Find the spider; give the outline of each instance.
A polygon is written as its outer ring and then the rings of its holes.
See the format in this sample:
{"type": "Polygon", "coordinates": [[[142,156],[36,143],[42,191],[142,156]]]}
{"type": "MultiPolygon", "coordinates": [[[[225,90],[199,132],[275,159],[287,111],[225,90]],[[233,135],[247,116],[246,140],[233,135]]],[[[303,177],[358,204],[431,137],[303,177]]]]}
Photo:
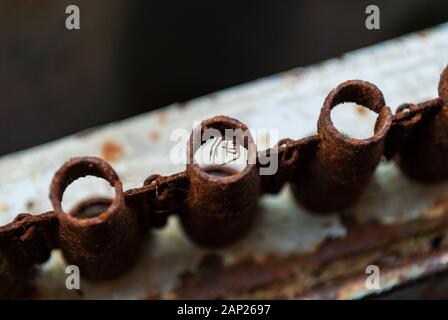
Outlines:
{"type": "Polygon", "coordinates": [[[214,160],[217,155],[220,145],[224,150],[225,148],[225,155],[230,154],[228,153],[235,155],[232,159],[221,164],[218,166],[223,166],[239,159],[240,155],[240,145],[235,136],[234,138],[233,136],[232,141],[227,140],[223,140],[222,137],[218,137],[213,141],[210,152],[209,158],[210,160],[214,160]],[[229,141],[231,145],[229,147],[229,141]]]}

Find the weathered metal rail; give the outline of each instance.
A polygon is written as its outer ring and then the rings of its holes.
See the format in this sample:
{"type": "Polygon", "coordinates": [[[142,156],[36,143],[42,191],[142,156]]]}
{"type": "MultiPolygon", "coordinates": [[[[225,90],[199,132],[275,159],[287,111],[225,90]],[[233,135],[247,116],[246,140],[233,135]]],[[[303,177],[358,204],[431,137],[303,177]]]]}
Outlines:
{"type": "MultiPolygon", "coordinates": [[[[118,136],[105,130],[98,138],[103,144],[101,157],[117,164],[122,181],[108,164],[97,158],[76,158],[60,168],[53,179],[50,197],[54,210],[41,215],[19,215],[12,224],[1,227],[1,278],[4,297],[18,297],[32,278],[41,297],[68,297],[72,294],[64,288],[63,273],[56,248],[62,249],[67,262],[79,265],[84,278],[94,280],[107,279],[126,272],[119,280],[83,282],[83,292],[88,297],[186,297],[190,298],[255,297],[327,297],[346,298],[363,296],[366,292],[360,274],[368,263],[381,264],[387,282],[382,289],[386,289],[396,282],[444,269],[446,264],[446,225],[448,210],[443,196],[446,177],[446,70],[440,79],[439,98],[427,100],[429,91],[423,91],[427,102],[402,105],[393,116],[380,91],[372,84],[359,81],[345,82],[328,95],[320,114],[317,134],[301,140],[284,139],[269,151],[279,154],[280,164],[277,175],[260,177],[255,170],[263,166],[265,153],[257,152],[245,125],[234,119],[216,116],[202,123],[202,127],[240,127],[247,134],[242,142],[248,149],[249,156],[261,159],[238,174],[225,177],[209,176],[191,160],[184,172],[165,176],[152,175],[142,187],[132,186],[134,180],[143,180],[127,173],[128,168],[143,174],[151,160],[151,149],[163,156],[158,145],[142,150],[149,156],[137,162],[120,154],[133,154],[132,141],[121,150],[106,136],[118,136]],[[344,101],[353,101],[379,113],[374,136],[366,140],[348,138],[337,131],[331,123],[330,109],[344,101]],[[83,202],[66,214],[60,204],[65,188],[75,179],[90,174],[105,178],[115,189],[115,199],[94,198],[83,202]],[[386,167],[393,168],[396,162],[405,174],[418,184],[392,173],[403,193],[413,197],[404,202],[386,192],[392,182],[381,185],[385,189],[373,190],[386,167]],[[292,205],[284,193],[259,199],[262,194],[277,193],[285,183],[289,184],[298,202],[314,211],[328,214],[307,218],[292,205]],[[171,215],[178,216],[187,235],[201,246],[188,246],[171,218],[167,227],[160,229],[171,215]],[[369,182],[383,155],[396,161],[380,165],[373,182],[369,182]],[[405,210],[407,205],[415,215],[409,214],[402,220],[391,212],[405,210]],[[148,229],[159,229],[151,241],[144,241],[148,229]],[[42,263],[44,275],[33,275],[34,265],[42,263]],[[203,246],[227,246],[231,243],[230,249],[202,250],[203,246]],[[101,209],[98,216],[83,216],[93,207],[101,209]],[[337,220],[333,212],[343,213],[344,228],[337,220]],[[371,223],[373,210],[377,217],[379,225],[371,223]],[[269,201],[279,202],[268,211],[269,201]],[[329,224],[328,231],[316,225],[329,224]],[[128,186],[128,191],[123,192],[122,183],[128,186]],[[136,258],[137,267],[130,269],[136,258]],[[386,204],[394,201],[393,208],[386,204]]],[[[31,186],[22,187],[24,180],[13,182],[14,196],[5,184],[0,185],[4,195],[0,202],[2,222],[15,211],[36,211],[47,206],[41,199],[43,177],[38,171],[50,173],[60,160],[68,156],[94,154],[89,147],[82,149],[74,145],[71,149],[55,148],[37,150],[27,163],[26,157],[6,158],[0,166],[3,176],[20,176],[11,169],[17,160],[26,168],[36,156],[40,163],[29,175],[31,186]]],[[[428,52],[439,52],[441,48],[435,44],[445,31],[413,35],[402,47],[410,47],[417,41],[427,41],[428,52]]],[[[347,68],[359,62],[358,56],[370,61],[375,54],[387,62],[387,55],[394,55],[394,48],[386,45],[382,52],[364,53],[343,60],[347,68]]],[[[277,96],[272,84],[259,83],[259,87],[266,86],[267,96],[277,96]]],[[[424,75],[419,86],[427,88],[434,81],[424,75]]],[[[137,131],[150,124],[135,120],[132,126],[137,131]]],[[[160,124],[166,123],[165,114],[154,116],[160,124]]],[[[247,90],[243,105],[254,99],[247,90]]],[[[400,83],[411,76],[402,70],[400,83]]],[[[75,139],[96,141],[87,134],[75,139]]],[[[151,131],[150,140],[157,141],[157,132],[151,131]]],[[[388,85],[389,94],[400,90],[388,85]]],[[[419,99],[423,96],[418,94],[403,96],[419,99]]],[[[191,144],[187,154],[200,146],[191,144]]],[[[403,101],[397,93],[391,101],[403,101]]],[[[226,103],[239,104],[229,96],[226,103]]],[[[188,109],[173,110],[186,115],[188,109]]],[[[195,110],[201,114],[200,100],[195,110]]],[[[159,162],[162,173],[168,170],[159,162]]],[[[149,170],[154,171],[157,166],[152,163],[149,170]]],[[[321,66],[322,72],[333,67],[321,66]]],[[[283,81],[297,81],[286,76],[283,81]]],[[[295,107],[286,113],[294,115],[295,107]]],[[[299,132],[293,132],[294,136],[304,136],[299,132]]],[[[383,74],[392,68],[384,67],[383,74]]],[[[416,49],[415,55],[424,53],[416,49]]]]}
{"type": "Polygon", "coordinates": [[[331,91],[325,100],[318,120],[317,135],[299,140],[284,139],[264,154],[258,153],[253,139],[246,125],[235,119],[223,116],[217,116],[204,121],[194,131],[189,141],[187,151],[188,160],[186,171],[168,176],[153,175],[147,179],[142,187],[124,191],[118,175],[105,161],[94,157],[74,158],[63,165],[56,173],[51,184],[50,195],[53,211],[39,215],[21,214],[11,223],[0,228],[1,261],[0,270],[0,298],[13,298],[20,294],[28,281],[34,265],[42,263],[48,259],[53,249],[61,249],[67,262],[79,266],[83,277],[94,281],[111,279],[128,271],[138,257],[142,243],[149,229],[163,227],[170,215],[178,215],[185,233],[198,245],[208,247],[219,247],[232,244],[246,234],[256,217],[259,197],[266,193],[277,193],[286,182],[290,184],[296,199],[309,210],[322,214],[346,209],[354,205],[374,173],[383,156],[396,162],[407,176],[421,183],[434,183],[448,180],[448,166],[446,160],[448,153],[448,67],[440,77],[437,98],[418,104],[407,104],[400,106],[394,116],[386,104],[382,92],[372,83],[356,80],[346,81],[331,91]],[[202,133],[211,127],[225,135],[225,129],[241,130],[240,142],[248,151],[248,158],[257,160],[247,164],[243,171],[226,176],[216,176],[208,173],[195,162],[194,155],[204,141],[193,139],[194,132],[202,133]],[[378,114],[374,135],[367,139],[355,139],[339,132],[331,122],[331,109],[344,102],[353,102],[363,106],[378,114]],[[108,181],[115,191],[114,199],[88,199],[67,214],[62,208],[61,201],[65,190],[74,180],[88,175],[97,176],[108,181]],[[279,158],[279,170],[273,175],[258,175],[258,169],[266,164],[265,154],[279,158]],[[96,207],[96,214],[87,213],[96,207]]]}

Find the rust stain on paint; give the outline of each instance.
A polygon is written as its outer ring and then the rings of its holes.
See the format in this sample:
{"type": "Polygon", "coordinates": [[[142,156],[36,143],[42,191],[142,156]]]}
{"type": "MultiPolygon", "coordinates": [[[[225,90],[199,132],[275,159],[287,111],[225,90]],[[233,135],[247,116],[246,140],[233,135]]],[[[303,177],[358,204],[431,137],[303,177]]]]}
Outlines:
{"type": "Polygon", "coordinates": [[[124,154],[122,146],[110,140],[108,140],[103,143],[101,151],[101,157],[105,160],[109,162],[115,162],[119,160],[123,155],[124,154]]]}

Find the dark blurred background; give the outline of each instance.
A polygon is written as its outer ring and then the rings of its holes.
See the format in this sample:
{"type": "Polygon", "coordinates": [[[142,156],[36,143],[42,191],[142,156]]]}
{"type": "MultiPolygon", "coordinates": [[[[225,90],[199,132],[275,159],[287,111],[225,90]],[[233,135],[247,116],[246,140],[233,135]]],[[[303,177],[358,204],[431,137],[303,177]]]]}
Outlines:
{"type": "Polygon", "coordinates": [[[305,0],[293,1],[205,1],[70,0],[35,1],[31,0],[1,0],[0,5],[0,92],[1,96],[0,119],[0,155],[46,142],[90,127],[107,123],[167,105],[173,102],[180,102],[215,91],[296,67],[310,64],[413,31],[433,26],[448,20],[448,1],[384,0],[371,2],[358,0],[342,1],[305,0]],[[79,5],[81,13],[81,29],[76,31],[65,29],[65,7],[70,4],[79,5]],[[366,30],[365,25],[365,7],[370,4],[379,5],[381,12],[381,30],[366,30]]]}

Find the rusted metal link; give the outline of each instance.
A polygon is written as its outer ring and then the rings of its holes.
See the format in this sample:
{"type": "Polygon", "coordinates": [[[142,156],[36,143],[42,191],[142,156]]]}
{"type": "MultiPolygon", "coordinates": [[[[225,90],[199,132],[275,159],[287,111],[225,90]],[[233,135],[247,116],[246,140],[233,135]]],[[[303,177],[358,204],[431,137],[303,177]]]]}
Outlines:
{"type": "Polygon", "coordinates": [[[301,168],[308,168],[319,145],[319,135],[308,137],[296,141],[291,139],[282,139],[272,148],[258,154],[258,166],[261,168],[270,164],[268,159],[278,159],[278,167],[277,172],[273,175],[261,175],[262,193],[277,193],[288,182],[293,182],[297,180],[297,173],[303,169],[301,168]]]}
{"type": "Polygon", "coordinates": [[[165,226],[169,216],[175,214],[184,205],[188,196],[189,180],[184,171],[170,176],[152,175],[145,180],[143,187],[129,190],[125,192],[125,201],[128,206],[138,213],[141,228],[145,231],[149,228],[159,228],[165,226]]]}
{"type": "Polygon", "coordinates": [[[139,249],[148,229],[164,227],[170,215],[178,215],[185,233],[198,245],[212,247],[227,245],[238,240],[249,230],[257,211],[258,198],[265,193],[276,193],[288,182],[298,202],[312,211],[321,213],[338,211],[354,204],[373,174],[382,157],[395,160],[406,175],[420,182],[436,182],[448,179],[448,71],[447,67],[442,74],[439,85],[439,97],[419,104],[407,104],[400,106],[394,116],[386,105],[381,91],[373,84],[358,80],[344,82],[331,91],[325,100],[319,117],[317,135],[298,140],[284,139],[265,152],[259,152],[247,127],[238,120],[223,116],[218,116],[204,121],[193,131],[187,146],[187,165],[185,171],[168,176],[153,175],[146,179],[142,187],[123,192],[121,182],[113,169],[101,159],[90,157],[71,159],[57,171],[51,184],[50,197],[54,211],[39,215],[21,214],[11,223],[0,228],[0,298],[15,298],[24,287],[34,265],[47,261],[52,249],[60,248],[69,264],[77,264],[83,277],[93,280],[102,280],[117,276],[128,270],[139,254],[139,249]],[[224,166],[203,168],[195,160],[195,154],[206,141],[202,135],[212,128],[226,140],[233,140],[248,150],[247,166],[240,172],[223,171],[224,166]],[[331,121],[331,109],[345,102],[354,102],[370,109],[378,114],[373,136],[367,139],[350,138],[337,130],[331,121]],[[115,190],[115,197],[111,199],[98,198],[86,200],[67,213],[63,209],[61,203],[65,189],[75,180],[90,174],[105,179],[115,190]],[[259,170],[269,166],[272,158],[278,160],[278,170],[272,175],[262,175],[259,170]],[[228,137],[226,129],[231,129],[239,133],[228,137]]]}
{"type": "Polygon", "coordinates": [[[448,155],[448,68],[446,68],[441,76],[439,84],[439,98],[419,104],[402,105],[399,109],[394,124],[395,140],[393,143],[396,147],[397,151],[395,159],[405,174],[417,181],[424,183],[430,183],[448,180],[448,167],[447,163],[448,155]]]}
{"type": "Polygon", "coordinates": [[[0,299],[11,298],[17,297],[23,290],[26,285],[33,268],[34,264],[39,264],[45,262],[50,256],[52,249],[56,247],[56,243],[55,238],[56,234],[57,220],[53,212],[50,212],[39,215],[21,214],[16,217],[13,222],[0,228],[0,299]]]}
{"type": "Polygon", "coordinates": [[[386,106],[381,92],[375,85],[362,81],[348,81],[341,84],[328,95],[321,111],[318,123],[319,146],[308,170],[303,170],[298,173],[297,179],[292,185],[292,189],[299,202],[311,210],[317,212],[324,212],[335,211],[346,208],[353,204],[357,199],[378,165],[383,154],[386,135],[391,125],[392,115],[390,108],[386,106]],[[379,114],[376,122],[374,136],[368,139],[353,139],[339,132],[334,126],[331,119],[331,110],[337,105],[346,102],[352,102],[362,105],[379,114]]]}
{"type": "Polygon", "coordinates": [[[26,262],[26,257],[22,255],[23,254],[10,244],[2,244],[0,252],[0,299],[12,299],[20,296],[30,276],[32,265],[26,262]]]}
{"type": "Polygon", "coordinates": [[[180,213],[180,220],[185,231],[193,241],[202,246],[220,246],[228,244],[237,240],[249,229],[256,211],[258,198],[260,193],[260,179],[257,173],[256,159],[257,151],[252,137],[247,127],[237,120],[227,117],[219,116],[202,122],[193,132],[188,143],[187,156],[188,161],[186,171],[190,184],[187,204],[180,213]],[[205,141],[201,138],[207,129],[216,129],[224,139],[239,139],[238,143],[248,149],[248,164],[240,173],[219,176],[210,174],[211,170],[223,169],[223,167],[215,168],[201,168],[194,158],[195,153],[205,141]],[[240,134],[233,136],[227,136],[226,129],[240,130],[240,134]]]}
{"type": "Polygon", "coordinates": [[[137,213],[126,205],[121,182],[113,169],[101,159],[88,157],[71,159],[57,171],[51,184],[50,199],[59,221],[58,236],[59,247],[61,248],[68,263],[77,265],[84,277],[93,280],[100,280],[114,277],[122,273],[130,267],[137,257],[143,236],[138,221],[137,213]],[[61,205],[63,194],[67,186],[75,180],[88,175],[96,176],[107,180],[115,190],[115,198],[111,200],[98,199],[78,206],[68,214],[63,209],[61,205]]]}

